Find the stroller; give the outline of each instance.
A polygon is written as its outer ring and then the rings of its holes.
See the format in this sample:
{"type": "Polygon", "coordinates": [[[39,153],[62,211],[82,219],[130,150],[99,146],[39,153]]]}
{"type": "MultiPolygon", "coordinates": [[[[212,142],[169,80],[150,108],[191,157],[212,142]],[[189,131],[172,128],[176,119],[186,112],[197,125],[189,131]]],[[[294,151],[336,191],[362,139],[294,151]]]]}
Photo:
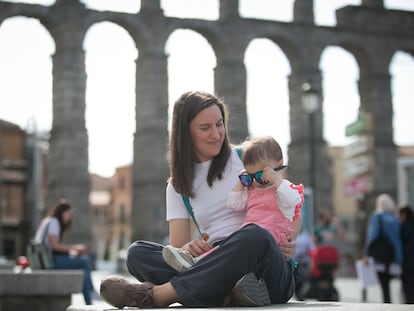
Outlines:
{"type": "MultiPolygon", "coordinates": [[[[321,245],[311,251],[311,260],[307,278],[302,279],[296,286],[296,295],[299,300],[303,300],[307,298],[312,299],[316,299],[320,301],[339,301],[339,294],[337,290],[334,286],[334,275],[339,263],[339,256],[338,251],[335,247],[326,245],[321,245]]],[[[306,271],[302,271],[302,275],[306,275],[306,271]]]]}

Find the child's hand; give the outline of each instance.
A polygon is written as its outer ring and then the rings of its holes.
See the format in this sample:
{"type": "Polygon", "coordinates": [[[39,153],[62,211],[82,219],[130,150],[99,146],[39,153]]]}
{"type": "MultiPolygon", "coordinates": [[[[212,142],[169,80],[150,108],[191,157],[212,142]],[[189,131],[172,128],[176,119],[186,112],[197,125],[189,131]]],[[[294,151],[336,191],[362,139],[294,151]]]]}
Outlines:
{"type": "Polygon", "coordinates": [[[268,183],[276,185],[277,188],[282,182],[283,180],[282,170],[276,171],[272,170],[274,169],[270,167],[265,167],[263,170],[263,174],[262,179],[268,182],[268,183]]]}
{"type": "MultiPolygon", "coordinates": [[[[243,191],[244,189],[244,187],[239,178],[238,177],[237,182],[233,188],[232,187],[232,191],[236,192],[243,191]]],[[[244,168],[239,174],[239,175],[244,173],[246,172],[244,168]]]]}
{"type": "Polygon", "coordinates": [[[292,258],[294,256],[296,248],[296,243],[295,241],[291,241],[289,242],[283,242],[279,244],[280,249],[284,257],[288,260],[292,258]]]}
{"type": "Polygon", "coordinates": [[[244,190],[244,186],[243,185],[240,181],[240,179],[232,189],[233,192],[237,192],[242,191],[244,190]]]}
{"type": "Polygon", "coordinates": [[[195,257],[199,256],[208,251],[212,249],[212,247],[209,243],[205,241],[200,239],[196,239],[186,244],[181,248],[185,250],[186,250],[194,257],[195,257]]]}

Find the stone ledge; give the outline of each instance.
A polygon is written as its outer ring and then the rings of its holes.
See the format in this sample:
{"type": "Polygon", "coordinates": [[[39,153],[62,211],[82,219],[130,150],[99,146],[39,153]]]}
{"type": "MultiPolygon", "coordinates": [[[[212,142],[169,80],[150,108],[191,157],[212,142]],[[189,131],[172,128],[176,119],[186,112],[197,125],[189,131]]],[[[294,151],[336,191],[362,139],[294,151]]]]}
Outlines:
{"type": "Polygon", "coordinates": [[[16,263],[14,262],[16,261],[2,259],[0,255],[0,270],[12,270],[16,263]]]}
{"type": "Polygon", "coordinates": [[[65,311],[71,303],[72,294],[81,292],[83,284],[83,270],[35,270],[30,273],[15,273],[9,270],[0,270],[0,311],[7,311],[28,310],[45,311],[65,311]]]}
{"type": "Polygon", "coordinates": [[[0,270],[0,297],[7,295],[18,295],[22,296],[37,295],[45,295],[49,296],[58,295],[70,295],[73,293],[81,292],[83,281],[83,271],[79,270],[34,270],[30,273],[15,273],[12,271],[0,270]]]}
{"type": "MultiPolygon", "coordinates": [[[[413,309],[412,305],[396,304],[365,303],[353,303],[337,302],[301,301],[291,301],[286,304],[280,305],[272,305],[264,307],[258,307],[253,309],[258,310],[274,310],[287,309],[290,311],[310,311],[314,310],[323,311],[358,311],[362,310],[367,311],[412,311],[413,309]]],[[[99,311],[120,310],[114,307],[108,307],[108,305],[93,305],[89,306],[85,305],[79,306],[72,305],[67,308],[67,311],[99,311]]],[[[179,305],[178,307],[181,311],[187,309],[192,311],[199,310],[206,310],[210,309],[219,310],[246,310],[246,308],[184,308],[179,305]]],[[[139,308],[125,308],[128,310],[139,310],[139,308]]],[[[178,308],[174,305],[169,308],[178,308]]],[[[165,310],[165,308],[158,308],[161,310],[165,310]]],[[[151,310],[155,310],[153,307],[151,310]]]]}

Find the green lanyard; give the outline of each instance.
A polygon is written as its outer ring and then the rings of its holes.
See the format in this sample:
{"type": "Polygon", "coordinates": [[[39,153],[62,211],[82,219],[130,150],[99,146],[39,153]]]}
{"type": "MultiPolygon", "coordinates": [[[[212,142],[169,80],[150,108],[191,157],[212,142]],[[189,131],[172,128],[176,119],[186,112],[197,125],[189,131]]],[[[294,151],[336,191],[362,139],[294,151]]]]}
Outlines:
{"type": "Polygon", "coordinates": [[[195,217],[192,206],[191,207],[190,201],[188,196],[186,196],[182,195],[182,198],[187,209],[189,213],[192,218],[193,221],[196,226],[198,232],[200,236],[201,239],[202,237],[202,233],[200,228],[195,218],[195,217]]]}
{"type": "MultiPolygon", "coordinates": [[[[200,236],[201,239],[202,237],[202,233],[199,225],[195,218],[195,217],[192,206],[191,205],[189,197],[187,196],[182,195],[182,198],[185,205],[193,221],[196,226],[198,232],[200,236]]],[[[242,158],[242,150],[241,146],[236,146],[235,149],[241,160],[242,158]]]]}

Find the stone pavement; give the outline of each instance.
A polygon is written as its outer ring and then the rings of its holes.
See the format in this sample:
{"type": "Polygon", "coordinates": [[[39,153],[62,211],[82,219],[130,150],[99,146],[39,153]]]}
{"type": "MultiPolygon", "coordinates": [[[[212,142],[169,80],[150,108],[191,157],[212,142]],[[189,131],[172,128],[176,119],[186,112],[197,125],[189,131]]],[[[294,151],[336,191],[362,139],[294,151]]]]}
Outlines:
{"type": "MultiPolygon", "coordinates": [[[[413,311],[413,305],[393,304],[367,303],[368,304],[357,303],[333,302],[318,302],[314,301],[302,302],[292,301],[282,305],[272,305],[264,307],[255,307],[254,310],[274,310],[285,309],[291,311],[359,311],[363,309],[365,311],[413,311]]],[[[66,311],[99,311],[120,310],[113,307],[111,309],[104,306],[70,306],[66,311]]],[[[230,308],[192,308],[187,310],[206,310],[210,309],[219,310],[246,310],[246,308],[230,308]]],[[[181,309],[185,310],[187,308],[175,307],[170,307],[170,309],[181,309]]],[[[140,310],[137,308],[125,308],[122,310],[140,310]]],[[[153,309],[150,310],[165,310],[165,308],[153,309]]]]}
{"type": "MultiPolygon", "coordinates": [[[[401,304],[402,300],[400,295],[401,289],[401,285],[399,280],[393,280],[391,283],[391,298],[392,304],[382,304],[382,298],[379,286],[374,286],[367,289],[367,303],[361,304],[362,300],[362,290],[358,280],[355,278],[336,278],[335,284],[340,296],[340,302],[328,302],[308,301],[302,302],[292,299],[287,305],[274,305],[256,309],[288,309],[292,311],[304,310],[308,311],[319,310],[333,310],[337,311],[348,310],[381,311],[406,310],[414,311],[414,306],[401,304]]],[[[94,301],[94,306],[85,306],[82,294],[74,294],[72,297],[72,304],[67,311],[91,311],[118,310],[102,301],[94,301]]],[[[98,292],[101,279],[110,274],[116,274],[113,265],[100,263],[97,268],[100,270],[92,272],[93,283],[98,292]]],[[[135,280],[130,275],[124,275],[122,276],[135,280]]],[[[234,308],[225,308],[226,311],[234,308]]],[[[134,308],[128,308],[133,310],[134,308]]]]}

